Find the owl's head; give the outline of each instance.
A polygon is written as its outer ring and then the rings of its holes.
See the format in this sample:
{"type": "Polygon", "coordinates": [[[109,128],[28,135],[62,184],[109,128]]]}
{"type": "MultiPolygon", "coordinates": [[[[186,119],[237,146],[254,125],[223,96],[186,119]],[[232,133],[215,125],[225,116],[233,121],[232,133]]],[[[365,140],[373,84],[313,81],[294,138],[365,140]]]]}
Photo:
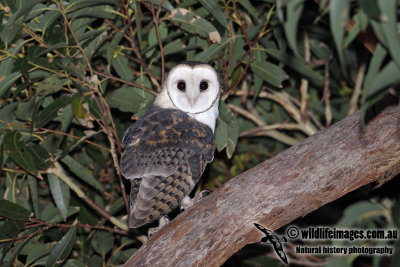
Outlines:
{"type": "Polygon", "coordinates": [[[190,61],[192,62],[184,62],[171,69],[163,85],[162,91],[155,101],[155,104],[163,108],[174,108],[182,111],[204,123],[208,124],[214,131],[215,121],[218,115],[219,94],[219,81],[218,76],[214,69],[209,65],[204,63],[190,61]]]}
{"type": "Polygon", "coordinates": [[[215,103],[219,95],[219,83],[217,74],[211,66],[200,62],[183,62],[172,69],[169,73],[164,84],[163,90],[167,90],[166,91],[170,100],[175,107],[187,113],[197,114],[202,113],[210,109],[215,103]]]}

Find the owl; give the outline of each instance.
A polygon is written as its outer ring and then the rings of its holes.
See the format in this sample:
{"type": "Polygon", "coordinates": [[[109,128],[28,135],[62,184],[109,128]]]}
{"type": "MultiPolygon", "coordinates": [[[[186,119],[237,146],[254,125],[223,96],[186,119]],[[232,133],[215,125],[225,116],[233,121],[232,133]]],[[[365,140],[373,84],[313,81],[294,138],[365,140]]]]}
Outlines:
{"type": "Polygon", "coordinates": [[[218,75],[212,67],[204,63],[191,61],[182,63],[171,69],[163,84],[162,89],[145,115],[128,128],[123,137],[122,142],[124,149],[121,159],[121,172],[125,178],[131,181],[129,221],[129,228],[136,228],[161,218],[179,206],[184,198],[190,193],[202,175],[207,164],[213,160],[214,150],[214,131],[217,118],[219,114],[218,108],[220,95],[218,75]]]}

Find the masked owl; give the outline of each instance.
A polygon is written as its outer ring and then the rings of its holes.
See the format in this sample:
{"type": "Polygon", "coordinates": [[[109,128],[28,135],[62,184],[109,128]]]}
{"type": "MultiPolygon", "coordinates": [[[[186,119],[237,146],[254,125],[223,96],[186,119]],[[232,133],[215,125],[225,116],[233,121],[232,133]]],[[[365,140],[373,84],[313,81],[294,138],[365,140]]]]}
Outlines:
{"type": "Polygon", "coordinates": [[[121,160],[121,171],[124,177],[131,182],[129,222],[129,228],[136,228],[158,219],[172,211],[180,205],[184,197],[190,193],[204,172],[205,166],[213,160],[214,150],[214,131],[217,117],[219,113],[218,109],[220,93],[218,75],[212,67],[200,62],[183,62],[170,70],[160,92],[146,114],[141,117],[125,132],[122,141],[124,148],[121,160]]]}

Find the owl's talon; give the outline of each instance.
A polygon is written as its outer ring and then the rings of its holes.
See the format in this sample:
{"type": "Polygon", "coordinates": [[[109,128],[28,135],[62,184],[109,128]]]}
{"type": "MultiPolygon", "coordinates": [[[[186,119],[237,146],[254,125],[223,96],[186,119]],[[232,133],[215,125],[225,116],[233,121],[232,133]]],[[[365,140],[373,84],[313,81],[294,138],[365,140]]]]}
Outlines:
{"type": "Polygon", "coordinates": [[[196,194],[194,198],[190,198],[189,196],[185,196],[182,201],[180,209],[182,210],[180,211],[186,210],[192,206],[200,200],[205,197],[209,194],[211,193],[211,192],[207,190],[202,190],[204,191],[201,191],[197,194],[196,194]]]}
{"type": "Polygon", "coordinates": [[[149,227],[148,234],[149,238],[151,238],[154,234],[160,230],[170,221],[168,217],[166,216],[164,216],[159,219],[159,225],[158,227],[150,228],[149,227]]]}

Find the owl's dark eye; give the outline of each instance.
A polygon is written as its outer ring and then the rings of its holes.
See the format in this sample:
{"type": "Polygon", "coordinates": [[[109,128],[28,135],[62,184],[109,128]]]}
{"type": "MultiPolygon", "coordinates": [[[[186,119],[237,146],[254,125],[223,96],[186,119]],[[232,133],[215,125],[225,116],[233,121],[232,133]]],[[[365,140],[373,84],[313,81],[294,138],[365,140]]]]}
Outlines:
{"type": "Polygon", "coordinates": [[[208,82],[206,81],[201,81],[200,86],[200,90],[203,91],[207,90],[208,88],[208,82]]]}
{"type": "Polygon", "coordinates": [[[178,90],[183,91],[185,91],[186,87],[186,83],[183,81],[179,81],[177,84],[177,86],[178,90]]]}

